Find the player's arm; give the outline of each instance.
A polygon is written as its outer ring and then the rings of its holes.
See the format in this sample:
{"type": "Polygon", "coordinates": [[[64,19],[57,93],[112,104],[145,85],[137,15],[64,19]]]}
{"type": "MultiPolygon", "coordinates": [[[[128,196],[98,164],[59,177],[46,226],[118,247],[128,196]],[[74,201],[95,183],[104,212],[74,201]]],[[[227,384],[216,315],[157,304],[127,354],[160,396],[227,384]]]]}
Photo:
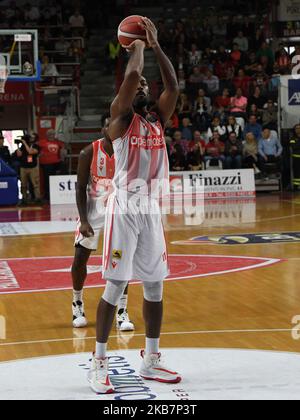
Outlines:
{"type": "Polygon", "coordinates": [[[80,219],[81,225],[80,230],[81,234],[85,237],[89,237],[94,236],[94,232],[88,221],[87,208],[87,187],[89,182],[90,172],[90,167],[92,162],[93,156],[93,146],[89,145],[80,153],[77,171],[76,197],[76,201],[80,219]]]}
{"type": "Polygon", "coordinates": [[[173,114],[175,110],[177,104],[179,93],[179,87],[176,72],[173,65],[160,46],[158,40],[157,34],[157,30],[153,22],[147,18],[143,18],[147,35],[148,46],[153,49],[155,55],[157,59],[159,65],[163,83],[164,85],[164,90],[159,99],[158,104],[158,112],[161,118],[163,123],[166,124],[173,114]]]}
{"type": "MultiPolygon", "coordinates": [[[[128,49],[130,50],[131,54],[127,67],[124,79],[118,94],[111,106],[111,110],[112,126],[113,126],[114,121],[120,117],[125,117],[133,113],[133,103],[135,98],[142,74],[144,67],[144,55],[145,43],[140,40],[135,40],[128,49]]],[[[110,137],[115,138],[115,136],[113,135],[110,137]]]]}

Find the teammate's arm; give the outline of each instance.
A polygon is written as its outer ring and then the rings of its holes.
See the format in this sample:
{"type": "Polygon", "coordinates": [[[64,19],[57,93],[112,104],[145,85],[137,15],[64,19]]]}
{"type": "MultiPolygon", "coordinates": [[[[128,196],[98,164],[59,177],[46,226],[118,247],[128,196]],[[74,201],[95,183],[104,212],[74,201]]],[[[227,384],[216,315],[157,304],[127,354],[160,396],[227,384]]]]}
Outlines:
{"type": "Polygon", "coordinates": [[[133,112],[133,103],[135,98],[142,74],[144,67],[144,50],[146,46],[144,42],[140,40],[135,40],[128,49],[131,51],[131,56],[128,63],[125,75],[125,77],[118,94],[111,106],[111,114],[112,122],[119,117],[126,116],[133,112]]]}
{"type": "Polygon", "coordinates": [[[158,104],[158,112],[161,118],[163,123],[166,124],[173,114],[175,110],[179,94],[179,88],[177,76],[174,67],[169,59],[163,51],[160,46],[158,40],[157,34],[157,30],[153,22],[147,18],[143,18],[144,22],[145,28],[147,35],[148,46],[153,49],[155,55],[157,59],[159,65],[163,83],[164,85],[164,90],[159,99],[158,104]]]}
{"type": "Polygon", "coordinates": [[[89,237],[94,236],[94,232],[88,221],[87,210],[87,188],[89,180],[90,174],[90,167],[92,162],[93,154],[93,146],[89,145],[80,153],[77,171],[76,199],[81,225],[80,230],[81,234],[85,237],[89,237]]]}

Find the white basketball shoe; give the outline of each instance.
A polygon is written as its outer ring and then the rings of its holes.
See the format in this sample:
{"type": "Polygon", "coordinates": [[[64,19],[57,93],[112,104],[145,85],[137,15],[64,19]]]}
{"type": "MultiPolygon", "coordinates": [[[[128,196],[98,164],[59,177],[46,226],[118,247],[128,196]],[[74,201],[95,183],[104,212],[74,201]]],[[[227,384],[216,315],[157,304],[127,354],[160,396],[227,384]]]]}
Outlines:
{"type": "Polygon", "coordinates": [[[134,331],[135,328],[133,323],[130,320],[127,310],[123,310],[125,311],[119,314],[118,312],[116,319],[116,325],[118,330],[123,332],[130,331],[134,331]]]}
{"type": "Polygon", "coordinates": [[[141,352],[141,356],[143,360],[140,372],[141,377],[146,380],[151,380],[163,383],[175,384],[181,382],[182,378],[177,372],[172,371],[168,369],[162,364],[161,359],[161,353],[155,353],[147,355],[143,349],[141,352]]]}
{"type": "Polygon", "coordinates": [[[76,328],[83,328],[87,327],[88,323],[88,322],[85,316],[84,305],[84,303],[80,301],[76,301],[78,302],[73,302],[72,306],[73,318],[73,327],[76,328]]]}
{"type": "Polygon", "coordinates": [[[109,364],[109,358],[101,359],[96,359],[94,354],[93,356],[90,370],[88,374],[88,379],[91,388],[95,393],[100,394],[109,394],[114,393],[114,388],[111,382],[108,374],[109,364]]]}

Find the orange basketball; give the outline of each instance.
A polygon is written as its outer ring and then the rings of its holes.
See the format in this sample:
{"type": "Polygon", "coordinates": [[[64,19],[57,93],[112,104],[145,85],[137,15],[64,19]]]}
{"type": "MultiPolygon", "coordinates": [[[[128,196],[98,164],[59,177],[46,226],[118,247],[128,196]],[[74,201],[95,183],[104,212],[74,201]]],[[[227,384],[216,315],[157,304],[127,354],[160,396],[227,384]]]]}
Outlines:
{"type": "Polygon", "coordinates": [[[133,42],[138,39],[146,41],[146,31],[138,24],[143,22],[142,20],[142,16],[134,15],[126,18],[120,23],[118,30],[118,38],[121,45],[125,48],[129,46],[133,42]]]}

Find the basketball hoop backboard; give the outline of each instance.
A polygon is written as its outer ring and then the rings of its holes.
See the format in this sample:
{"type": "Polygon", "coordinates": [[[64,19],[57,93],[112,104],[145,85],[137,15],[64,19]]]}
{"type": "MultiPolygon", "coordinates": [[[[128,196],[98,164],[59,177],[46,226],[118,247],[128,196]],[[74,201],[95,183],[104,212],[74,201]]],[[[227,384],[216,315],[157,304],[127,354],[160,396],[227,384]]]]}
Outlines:
{"type": "Polygon", "coordinates": [[[38,50],[38,31],[29,29],[21,30],[4,30],[0,29],[0,55],[1,59],[0,64],[0,87],[1,85],[3,90],[5,85],[4,80],[7,74],[7,81],[24,82],[32,82],[39,81],[41,77],[41,65],[39,61],[38,50]],[[5,71],[5,66],[6,68],[6,74],[5,71]]]}

